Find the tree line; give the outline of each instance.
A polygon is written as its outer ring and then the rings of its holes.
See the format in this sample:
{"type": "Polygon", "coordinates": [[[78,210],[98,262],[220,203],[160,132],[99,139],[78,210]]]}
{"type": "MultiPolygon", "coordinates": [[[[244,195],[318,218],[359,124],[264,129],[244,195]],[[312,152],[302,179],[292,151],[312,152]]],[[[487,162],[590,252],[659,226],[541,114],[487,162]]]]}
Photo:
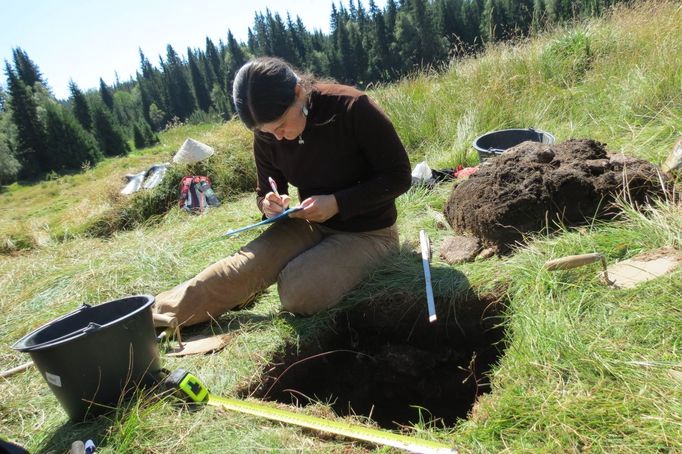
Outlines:
{"type": "Polygon", "coordinates": [[[94,164],[105,156],[121,155],[130,152],[129,139],[138,149],[159,141],[154,133],[178,122],[200,122],[228,120],[233,114],[231,87],[236,71],[252,57],[265,55],[281,57],[303,71],[363,87],[373,83],[395,81],[412,72],[430,67],[436,68],[450,60],[477,52],[488,43],[527,35],[548,25],[598,15],[611,6],[627,0],[391,0],[379,9],[374,1],[350,0],[348,5],[332,3],[329,34],[307,29],[299,18],[268,11],[256,13],[245,42],[237,41],[230,30],[217,44],[207,36],[203,50],[188,48],[183,57],[170,44],[155,66],[140,49],[140,68],[132,80],[107,85],[101,78],[99,88],[83,92],[72,80],[68,101],[58,101],[50,92],[37,66],[21,48],[13,49],[13,63],[5,61],[6,91],[0,90],[0,182],[37,177],[53,171],[58,172],[94,164]]]}

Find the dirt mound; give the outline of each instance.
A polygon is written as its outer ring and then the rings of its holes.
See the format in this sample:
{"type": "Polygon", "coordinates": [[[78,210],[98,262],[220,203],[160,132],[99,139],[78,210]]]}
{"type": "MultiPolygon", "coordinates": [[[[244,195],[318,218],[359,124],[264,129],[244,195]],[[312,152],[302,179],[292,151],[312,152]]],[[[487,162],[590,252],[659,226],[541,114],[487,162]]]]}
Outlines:
{"type": "Polygon", "coordinates": [[[496,247],[501,252],[507,251],[527,233],[537,232],[546,228],[551,229],[560,224],[570,226],[582,224],[594,218],[611,218],[617,213],[612,204],[616,196],[627,190],[627,199],[639,204],[654,196],[663,194],[658,168],[643,160],[608,153],[604,144],[591,140],[570,140],[555,146],[531,142],[525,142],[482,164],[478,172],[454,188],[445,207],[446,218],[455,231],[476,235],[487,245],[496,247]]]}

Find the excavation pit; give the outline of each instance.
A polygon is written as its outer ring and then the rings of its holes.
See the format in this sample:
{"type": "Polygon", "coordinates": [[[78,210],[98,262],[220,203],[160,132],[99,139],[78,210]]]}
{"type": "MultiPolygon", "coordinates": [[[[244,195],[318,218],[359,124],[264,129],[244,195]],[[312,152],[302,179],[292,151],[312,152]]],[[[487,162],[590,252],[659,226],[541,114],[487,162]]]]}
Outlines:
{"type": "MultiPolygon", "coordinates": [[[[382,427],[391,429],[419,423],[433,423],[439,426],[452,426],[459,418],[466,418],[479,395],[489,391],[487,373],[502,353],[503,330],[499,326],[502,303],[496,298],[473,298],[456,305],[457,309],[440,315],[437,322],[429,324],[424,302],[406,304],[396,301],[356,306],[352,310],[338,314],[332,328],[326,327],[297,346],[290,346],[270,364],[261,378],[261,382],[241,394],[291,405],[304,406],[313,403],[328,404],[339,416],[358,415],[370,418],[382,427]]],[[[437,301],[438,308],[446,307],[447,303],[437,301]]]]}

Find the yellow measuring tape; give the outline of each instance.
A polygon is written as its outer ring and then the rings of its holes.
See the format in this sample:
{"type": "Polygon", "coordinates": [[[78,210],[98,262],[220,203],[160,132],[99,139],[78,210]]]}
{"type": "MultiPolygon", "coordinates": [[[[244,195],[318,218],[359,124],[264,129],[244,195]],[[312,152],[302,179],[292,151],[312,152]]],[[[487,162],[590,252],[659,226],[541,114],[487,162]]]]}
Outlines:
{"type": "Polygon", "coordinates": [[[452,447],[441,443],[398,434],[384,430],[374,429],[359,425],[336,421],[332,421],[277,408],[263,403],[249,402],[237,399],[220,397],[210,394],[204,384],[195,376],[180,369],[169,376],[167,383],[181,390],[192,401],[243,413],[261,417],[271,420],[328,433],[401,449],[414,453],[433,454],[456,454],[458,451],[452,447]]]}

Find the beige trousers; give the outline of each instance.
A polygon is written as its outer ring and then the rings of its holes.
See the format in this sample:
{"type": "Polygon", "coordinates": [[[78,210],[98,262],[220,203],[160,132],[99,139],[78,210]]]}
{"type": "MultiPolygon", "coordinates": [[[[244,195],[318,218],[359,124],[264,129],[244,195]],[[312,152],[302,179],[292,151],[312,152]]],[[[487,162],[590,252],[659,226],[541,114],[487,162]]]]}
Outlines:
{"type": "Polygon", "coordinates": [[[310,314],[338,304],[346,293],[361,282],[369,268],[399,249],[397,226],[366,232],[342,232],[300,219],[285,219],[276,223],[233,255],[209,266],[193,278],[157,296],[154,312],[176,317],[185,326],[210,320],[229,310],[245,304],[257,293],[277,282],[279,295],[283,308],[293,313],[310,314]]]}

